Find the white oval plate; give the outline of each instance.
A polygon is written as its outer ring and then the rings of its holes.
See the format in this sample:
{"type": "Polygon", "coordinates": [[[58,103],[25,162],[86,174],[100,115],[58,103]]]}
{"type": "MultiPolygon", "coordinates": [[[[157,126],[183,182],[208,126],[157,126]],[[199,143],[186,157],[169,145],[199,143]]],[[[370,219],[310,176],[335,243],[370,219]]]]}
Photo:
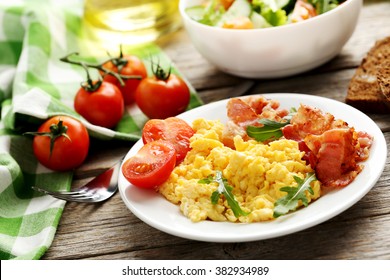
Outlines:
{"type": "MultiPolygon", "coordinates": [[[[367,116],[349,105],[330,99],[310,95],[282,93],[283,94],[264,94],[265,97],[280,101],[281,107],[288,109],[292,107],[298,108],[301,103],[307,105],[314,106],[332,114],[337,118],[345,120],[356,129],[366,131],[375,138],[370,151],[370,157],[364,164],[364,169],[352,183],[343,189],[332,191],[312,203],[307,207],[272,221],[246,224],[223,222],[205,221],[194,223],[181,213],[178,206],[169,202],[161,195],[152,190],[144,190],[131,185],[120,172],[119,179],[119,191],[124,202],[133,214],[149,225],[164,232],[181,237],[195,240],[213,242],[244,242],[272,238],[289,234],[306,229],[321,223],[341,213],[359,201],[376,183],[383,171],[387,155],[387,147],[383,134],[376,124],[367,116]]],[[[227,99],[202,106],[184,113],[178,116],[191,124],[196,118],[219,119],[223,122],[227,121],[226,112],[227,99]]],[[[141,139],[131,148],[125,159],[134,155],[143,146],[141,139]]]]}

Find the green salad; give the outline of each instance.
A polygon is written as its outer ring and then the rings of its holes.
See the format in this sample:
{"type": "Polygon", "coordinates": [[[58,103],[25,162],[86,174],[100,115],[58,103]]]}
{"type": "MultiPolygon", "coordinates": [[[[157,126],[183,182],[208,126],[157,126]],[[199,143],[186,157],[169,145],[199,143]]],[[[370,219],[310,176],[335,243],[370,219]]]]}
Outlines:
{"type": "Polygon", "coordinates": [[[311,18],[329,11],[335,8],[346,0],[254,0],[250,1],[246,0],[206,0],[203,4],[187,8],[186,13],[194,20],[206,25],[235,29],[242,29],[265,28],[284,25],[302,21],[311,18]]]}

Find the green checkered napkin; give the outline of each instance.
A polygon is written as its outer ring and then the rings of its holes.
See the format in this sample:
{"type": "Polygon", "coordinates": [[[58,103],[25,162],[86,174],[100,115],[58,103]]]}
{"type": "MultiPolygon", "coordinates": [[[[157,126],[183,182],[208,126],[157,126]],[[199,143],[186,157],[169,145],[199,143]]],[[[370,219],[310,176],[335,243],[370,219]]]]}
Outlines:
{"type": "MultiPolygon", "coordinates": [[[[61,1],[25,0],[27,1],[1,1],[0,6],[0,94],[1,110],[0,133],[0,259],[39,259],[46,251],[51,244],[65,204],[65,202],[30,190],[32,185],[45,186],[55,189],[69,189],[72,181],[72,172],[56,173],[49,170],[37,163],[31,148],[32,139],[21,135],[26,131],[31,131],[51,115],[66,114],[82,119],[73,111],[73,98],[81,82],[86,79],[84,71],[81,67],[60,62],[59,58],[76,51],[91,61],[101,62],[109,57],[88,57],[89,47],[97,45],[81,33],[82,1],[75,0],[61,1]]],[[[133,141],[139,139],[140,130],[147,119],[134,105],[125,115],[115,130],[111,130],[89,124],[83,120],[93,138],[133,141]]],[[[150,71],[150,58],[157,60],[165,67],[169,67],[171,62],[155,44],[143,48],[132,49],[131,52],[143,58],[150,71]]],[[[201,101],[191,86],[192,96],[189,108],[201,105],[201,101]]],[[[131,50],[124,45],[124,53],[131,50]]],[[[178,72],[173,66],[173,72],[178,72]]]]}

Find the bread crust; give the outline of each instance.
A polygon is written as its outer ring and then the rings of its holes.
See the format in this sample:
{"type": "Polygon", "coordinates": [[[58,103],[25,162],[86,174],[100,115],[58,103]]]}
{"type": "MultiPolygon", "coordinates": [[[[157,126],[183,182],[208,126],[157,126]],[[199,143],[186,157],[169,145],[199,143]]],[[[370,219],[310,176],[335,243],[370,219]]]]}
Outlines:
{"type": "Polygon", "coordinates": [[[390,43],[390,37],[386,37],[386,38],[376,41],[375,45],[368,52],[356,70],[349,84],[348,90],[346,98],[346,103],[351,105],[365,112],[372,113],[390,113],[390,43]]]}

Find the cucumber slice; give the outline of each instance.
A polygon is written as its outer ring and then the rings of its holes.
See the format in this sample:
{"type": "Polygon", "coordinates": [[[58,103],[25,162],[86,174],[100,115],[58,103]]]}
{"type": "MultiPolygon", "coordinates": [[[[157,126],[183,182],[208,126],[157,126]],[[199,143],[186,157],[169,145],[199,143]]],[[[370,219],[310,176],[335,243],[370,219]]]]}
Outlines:
{"type": "Polygon", "coordinates": [[[199,21],[203,19],[205,9],[204,6],[200,6],[200,5],[198,6],[194,6],[186,8],[186,10],[185,10],[188,16],[192,19],[196,21],[199,21]]]}
{"type": "Polygon", "coordinates": [[[222,27],[225,22],[233,19],[239,17],[249,17],[252,11],[251,4],[246,0],[237,0],[233,2],[233,3],[230,7],[217,23],[216,25],[222,27]]]}
{"type": "Polygon", "coordinates": [[[272,26],[265,18],[258,13],[253,11],[250,17],[250,21],[251,20],[255,29],[262,28],[267,28],[272,26]]]}

